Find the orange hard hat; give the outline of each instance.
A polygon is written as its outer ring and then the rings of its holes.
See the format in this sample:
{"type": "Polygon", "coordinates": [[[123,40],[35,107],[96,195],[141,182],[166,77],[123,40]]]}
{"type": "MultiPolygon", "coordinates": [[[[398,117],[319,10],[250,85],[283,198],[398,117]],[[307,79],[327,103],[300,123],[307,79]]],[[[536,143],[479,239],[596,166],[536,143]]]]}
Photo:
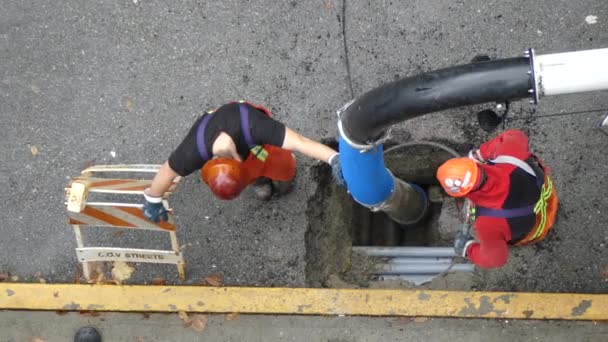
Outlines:
{"type": "Polygon", "coordinates": [[[234,159],[228,158],[216,158],[206,162],[201,170],[201,175],[203,180],[217,197],[224,200],[230,200],[238,197],[246,185],[246,176],[240,162],[234,159]]]}
{"type": "Polygon", "coordinates": [[[437,179],[448,195],[455,197],[462,197],[474,190],[479,182],[481,172],[476,162],[468,157],[463,157],[459,158],[454,158],[447,161],[438,168],[436,175],[437,179]]]}

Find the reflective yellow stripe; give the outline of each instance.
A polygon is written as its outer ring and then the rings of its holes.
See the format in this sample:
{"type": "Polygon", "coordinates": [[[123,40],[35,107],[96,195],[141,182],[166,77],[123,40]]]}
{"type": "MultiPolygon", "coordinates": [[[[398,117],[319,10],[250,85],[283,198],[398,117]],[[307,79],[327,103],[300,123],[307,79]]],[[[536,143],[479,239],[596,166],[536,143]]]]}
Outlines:
{"type": "Polygon", "coordinates": [[[541,189],[541,194],[539,199],[535,205],[534,210],[535,215],[540,213],[540,221],[533,236],[528,240],[531,241],[536,239],[541,236],[546,224],[547,216],[547,202],[551,195],[552,191],[552,181],[548,176],[545,183],[541,189]]]}
{"type": "Polygon", "coordinates": [[[265,162],[268,156],[268,151],[261,146],[259,145],[255,145],[251,150],[251,152],[255,157],[263,162],[265,162]]]}

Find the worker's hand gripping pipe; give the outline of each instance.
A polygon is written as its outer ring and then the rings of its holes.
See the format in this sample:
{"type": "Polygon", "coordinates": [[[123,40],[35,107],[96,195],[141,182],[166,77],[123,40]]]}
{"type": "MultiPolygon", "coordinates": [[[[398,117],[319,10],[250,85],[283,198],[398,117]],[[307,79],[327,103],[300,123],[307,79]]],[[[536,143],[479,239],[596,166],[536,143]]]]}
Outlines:
{"type": "Polygon", "coordinates": [[[352,147],[341,136],[339,141],[340,155],[340,162],[342,166],[342,172],[350,194],[360,204],[369,208],[373,211],[382,211],[388,214],[390,218],[401,224],[413,225],[424,217],[428,204],[428,200],[424,191],[416,185],[410,184],[396,178],[384,167],[383,146],[379,145],[364,151],[352,147]]]}

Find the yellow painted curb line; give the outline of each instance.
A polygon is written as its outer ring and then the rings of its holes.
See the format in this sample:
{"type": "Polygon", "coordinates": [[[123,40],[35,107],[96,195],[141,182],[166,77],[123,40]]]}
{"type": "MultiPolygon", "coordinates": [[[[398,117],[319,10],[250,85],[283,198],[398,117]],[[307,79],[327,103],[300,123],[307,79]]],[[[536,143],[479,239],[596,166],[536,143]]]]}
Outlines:
{"type": "Polygon", "coordinates": [[[325,315],[411,316],[529,319],[603,320],[608,320],[608,295],[596,294],[481,292],[406,290],[354,289],[271,288],[178,286],[123,286],[101,285],[0,283],[0,309],[33,310],[68,310],[151,312],[174,312],[181,311],[207,313],[227,313],[325,315]]]}

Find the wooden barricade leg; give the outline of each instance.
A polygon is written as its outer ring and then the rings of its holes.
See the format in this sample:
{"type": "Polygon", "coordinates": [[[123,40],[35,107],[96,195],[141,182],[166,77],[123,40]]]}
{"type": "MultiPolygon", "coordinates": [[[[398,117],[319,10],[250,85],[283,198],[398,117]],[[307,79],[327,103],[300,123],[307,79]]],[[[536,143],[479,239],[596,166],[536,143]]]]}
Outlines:
{"type": "MultiPolygon", "coordinates": [[[[169,231],[172,249],[176,254],[180,256],[180,261],[176,265],[178,272],[180,280],[185,281],[186,277],[185,270],[185,263],[183,257],[183,253],[181,253],[180,246],[177,237],[176,230],[172,231],[169,231]]],[[[163,204],[167,210],[171,210],[167,199],[163,199],[163,204]]]]}
{"type": "Polygon", "coordinates": [[[185,281],[186,277],[185,270],[185,264],[182,253],[180,253],[180,247],[178,242],[176,232],[174,231],[170,231],[172,232],[169,232],[171,240],[172,249],[176,254],[180,255],[180,257],[181,261],[176,264],[177,267],[180,280],[185,281]]]}
{"type": "MultiPolygon", "coordinates": [[[[77,246],[79,248],[83,248],[84,246],[82,235],[82,233],[79,225],[72,225],[75,235],[77,246]]],[[[86,261],[82,261],[81,264],[82,264],[83,274],[86,280],[89,281],[91,280],[91,267],[90,263],[86,261]]]]}

